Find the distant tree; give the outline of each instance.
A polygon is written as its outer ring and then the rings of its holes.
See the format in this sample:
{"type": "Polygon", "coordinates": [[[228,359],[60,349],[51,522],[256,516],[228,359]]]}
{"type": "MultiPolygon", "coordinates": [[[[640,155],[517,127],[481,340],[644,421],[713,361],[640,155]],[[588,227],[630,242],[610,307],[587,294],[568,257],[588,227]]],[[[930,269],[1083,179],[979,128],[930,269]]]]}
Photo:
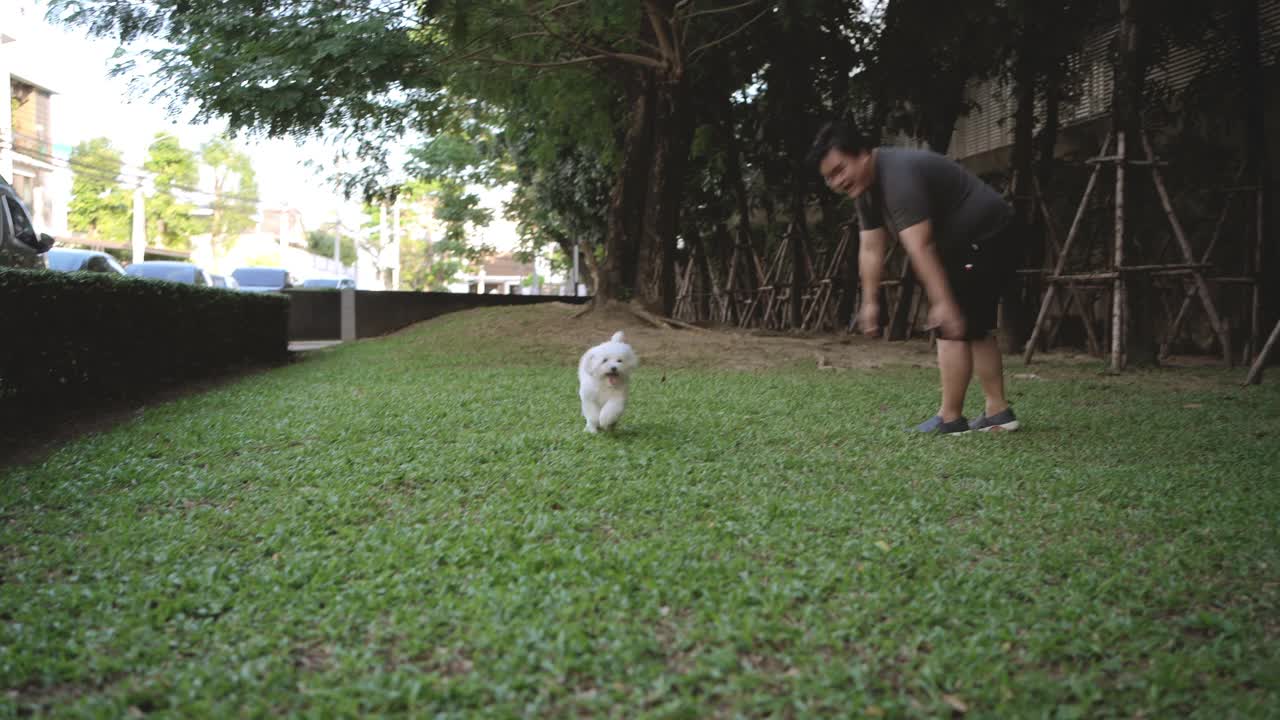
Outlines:
{"type": "MultiPolygon", "coordinates": [[[[329,258],[333,258],[334,244],[337,237],[333,231],[325,229],[309,230],[306,237],[308,248],[312,253],[329,258]]],[[[350,237],[342,238],[340,252],[340,262],[345,265],[355,264],[357,255],[354,241],[350,237]]]]}
{"type": "Polygon", "coordinates": [[[227,248],[238,235],[254,226],[258,199],[255,171],[248,155],[236,148],[230,138],[224,135],[213,138],[201,147],[201,158],[212,169],[214,182],[211,219],[209,228],[215,253],[227,248]]]}
{"type": "Polygon", "coordinates": [[[156,244],[177,249],[190,249],[190,236],[196,232],[199,224],[192,214],[194,206],[189,202],[178,198],[182,190],[194,188],[198,182],[198,163],[194,152],[182,147],[177,137],[161,132],[156,135],[148,150],[148,158],[143,167],[154,176],[155,193],[147,202],[146,208],[148,237],[156,244]]]}
{"type": "Polygon", "coordinates": [[[113,242],[126,242],[131,236],[131,196],[119,178],[123,164],[120,152],[115,149],[108,138],[96,138],[77,144],[70,156],[70,164],[73,172],[72,195],[68,210],[68,225],[72,230],[87,233],[91,238],[113,242]]]}

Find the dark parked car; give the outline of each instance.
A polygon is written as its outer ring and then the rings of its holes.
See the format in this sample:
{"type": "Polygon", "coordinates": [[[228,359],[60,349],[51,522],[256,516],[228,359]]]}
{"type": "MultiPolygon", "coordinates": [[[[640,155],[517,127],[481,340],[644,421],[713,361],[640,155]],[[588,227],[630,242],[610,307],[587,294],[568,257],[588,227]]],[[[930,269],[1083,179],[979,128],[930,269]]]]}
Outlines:
{"type": "Polygon", "coordinates": [[[243,291],[254,292],[275,292],[296,286],[295,280],[288,270],[281,268],[257,267],[242,267],[233,271],[232,275],[239,284],[239,288],[243,291]]]}
{"type": "Polygon", "coordinates": [[[75,272],[80,271],[105,273],[122,275],[126,274],[124,267],[109,254],[101,251],[70,248],[53,248],[46,254],[49,269],[64,272],[75,272]]]}
{"type": "Polygon", "coordinates": [[[159,280],[204,286],[212,286],[212,280],[208,272],[202,268],[191,263],[172,261],[144,261],[131,264],[126,269],[126,275],[155,280],[159,280]]]}
{"type": "Polygon", "coordinates": [[[46,268],[45,254],[53,245],[55,239],[44,233],[37,233],[32,222],[30,214],[12,187],[5,178],[0,177],[0,266],[34,268],[46,268]]]}

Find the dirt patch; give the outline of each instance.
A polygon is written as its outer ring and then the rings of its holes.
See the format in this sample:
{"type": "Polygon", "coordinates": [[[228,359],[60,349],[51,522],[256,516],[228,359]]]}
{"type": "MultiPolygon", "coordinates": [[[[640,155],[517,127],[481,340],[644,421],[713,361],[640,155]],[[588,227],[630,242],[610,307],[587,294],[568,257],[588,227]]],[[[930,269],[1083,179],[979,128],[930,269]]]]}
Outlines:
{"type": "Polygon", "coordinates": [[[474,309],[449,315],[427,323],[465,321],[468,338],[478,342],[506,342],[514,349],[543,351],[576,359],[586,348],[607,340],[616,331],[622,329],[645,365],[661,367],[700,367],[742,370],[758,370],[805,365],[830,369],[873,368],[884,365],[937,366],[933,350],[925,340],[890,343],[849,334],[822,334],[782,333],[731,329],[699,330],[657,328],[624,309],[596,309],[575,318],[584,308],[566,303],[548,303],[524,307],[474,309]]]}

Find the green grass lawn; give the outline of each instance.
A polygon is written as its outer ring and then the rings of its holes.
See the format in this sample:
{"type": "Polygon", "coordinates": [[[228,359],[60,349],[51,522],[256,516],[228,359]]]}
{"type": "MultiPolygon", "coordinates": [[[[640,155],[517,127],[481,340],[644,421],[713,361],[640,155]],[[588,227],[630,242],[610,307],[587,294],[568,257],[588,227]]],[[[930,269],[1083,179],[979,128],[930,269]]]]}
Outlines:
{"type": "Polygon", "coordinates": [[[575,356],[469,342],[464,314],[389,338],[352,345],[151,410],[112,431],[72,443],[36,464],[0,471],[0,715],[247,717],[279,716],[950,717],[1276,717],[1280,705],[1280,377],[1240,389],[1241,371],[1167,370],[1113,377],[1077,367],[1036,366],[1043,379],[1010,379],[1024,431],[1003,436],[916,437],[902,431],[936,409],[936,371],[907,367],[836,372],[800,367],[758,373],[642,365],[622,431],[612,437],[585,434],[576,401],[575,356]]]}

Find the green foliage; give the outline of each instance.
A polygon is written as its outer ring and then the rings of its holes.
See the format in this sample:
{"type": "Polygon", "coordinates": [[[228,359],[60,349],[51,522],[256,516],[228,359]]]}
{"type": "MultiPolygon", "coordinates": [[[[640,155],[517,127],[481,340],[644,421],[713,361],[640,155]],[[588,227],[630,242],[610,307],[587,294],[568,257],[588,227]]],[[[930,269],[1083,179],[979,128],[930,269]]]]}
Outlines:
{"type": "Polygon", "coordinates": [[[150,243],[178,249],[190,249],[190,235],[198,231],[199,222],[191,215],[195,207],[189,202],[179,199],[179,193],[196,188],[199,180],[197,159],[194,152],[182,147],[177,137],[162,132],[157,134],[148,151],[148,157],[144,166],[147,171],[155,174],[154,184],[155,194],[147,200],[147,235],[150,243]]]}
{"type": "Polygon", "coordinates": [[[209,229],[215,250],[225,246],[241,233],[254,227],[258,201],[256,179],[250,156],[235,147],[230,137],[218,136],[205,143],[200,149],[202,160],[213,170],[214,182],[212,206],[209,229]]]}
{"type": "MultiPolygon", "coordinates": [[[[333,258],[336,236],[332,231],[324,229],[315,229],[307,232],[306,237],[308,248],[312,253],[329,258],[333,258]]],[[[357,259],[355,241],[349,237],[344,237],[339,252],[340,262],[344,265],[353,265],[357,259]]]]}
{"type": "Polygon", "coordinates": [[[490,223],[492,213],[481,206],[479,196],[467,191],[462,180],[446,178],[430,182],[420,179],[390,190],[386,202],[385,233],[382,201],[366,204],[361,248],[373,258],[379,272],[383,271],[380,260],[393,242],[394,205],[399,204],[400,224],[400,275],[402,289],[445,290],[459,272],[474,265],[493,252],[492,247],[472,241],[474,231],[490,223]]]}
{"type": "Polygon", "coordinates": [[[572,267],[572,246],[580,242],[587,252],[603,248],[607,229],[607,214],[612,173],[592,154],[574,146],[565,147],[549,162],[537,161],[527,143],[513,143],[512,154],[516,157],[519,179],[512,198],[504,209],[508,216],[516,218],[521,252],[530,256],[537,254],[551,259],[553,268],[562,271],[572,267]]]}
{"type": "MultiPolygon", "coordinates": [[[[359,146],[347,156],[366,165],[346,178],[346,188],[370,201],[395,193],[384,184],[390,170],[386,151],[409,131],[428,139],[412,155],[409,177],[437,185],[437,217],[446,224],[447,242],[458,243],[482,219],[465,186],[516,182],[523,248],[530,253],[554,242],[560,257],[577,241],[601,253],[608,199],[618,187],[624,134],[637,92],[679,63],[688,79],[688,106],[681,109],[695,125],[722,126],[721,102],[732,95],[746,118],[729,126],[750,140],[750,152],[738,157],[755,205],[788,207],[798,148],[810,138],[819,113],[843,110],[859,103],[849,77],[869,57],[863,46],[872,29],[859,8],[836,0],[804,0],[771,8],[768,4],[656,3],[680,29],[678,58],[660,46],[643,6],[628,0],[604,0],[566,8],[550,2],[517,3],[504,0],[417,3],[368,6],[335,0],[294,3],[238,0],[216,3],[59,0],[55,16],[127,43],[154,37],[167,43],[162,51],[145,50],[121,70],[131,74],[150,68],[175,98],[197,103],[206,113],[227,119],[231,127],[274,134],[345,133],[359,146]],[[575,167],[587,175],[579,182],[563,183],[575,167]]],[[[731,209],[723,170],[724,134],[706,135],[716,146],[703,148],[705,175],[692,179],[710,200],[692,207],[705,225],[722,222],[731,209]]],[[[684,181],[685,158],[677,158],[673,183],[684,181]]],[[[641,169],[654,158],[640,157],[641,169]]]]}
{"type": "Polygon", "coordinates": [[[87,233],[90,237],[113,242],[127,242],[131,235],[132,204],[130,191],[126,189],[119,178],[123,164],[120,152],[114,148],[108,138],[96,138],[79,143],[71,152],[70,163],[73,175],[71,200],[68,206],[68,225],[72,230],[87,233]]]}
{"type": "Polygon", "coordinates": [[[416,183],[405,188],[408,194],[431,198],[434,217],[443,225],[445,232],[441,241],[445,252],[456,254],[466,252],[469,237],[475,230],[487,226],[492,220],[492,213],[481,206],[479,196],[469,190],[469,185],[486,181],[500,181],[504,175],[500,158],[495,157],[492,135],[473,134],[470,138],[451,133],[438,136],[429,142],[412,150],[407,170],[417,179],[416,183]]]}
{"type": "Polygon", "coordinates": [[[399,334],[326,351],[303,362],[140,412],[116,428],[69,444],[41,462],[0,472],[2,562],[0,712],[11,716],[122,717],[138,713],[211,717],[955,717],[963,705],[969,717],[1271,717],[1280,701],[1280,648],[1274,640],[1280,487],[1275,481],[1280,383],[1240,390],[1238,371],[1179,371],[1112,377],[1038,364],[1039,380],[1009,380],[1027,430],[1007,436],[912,437],[901,430],[936,408],[937,374],[930,369],[728,371],[718,366],[643,365],[618,435],[585,434],[573,390],[573,356],[525,335],[515,342],[486,334],[501,309],[454,315],[399,334]]]}
{"type": "Polygon", "coordinates": [[[240,364],[280,360],[287,353],[288,301],[283,296],[245,293],[167,282],[102,274],[0,269],[0,305],[23,310],[0,314],[0,336],[21,340],[0,344],[0,403],[34,412],[39,404],[123,397],[139,389],[207,376],[240,364]]]}

